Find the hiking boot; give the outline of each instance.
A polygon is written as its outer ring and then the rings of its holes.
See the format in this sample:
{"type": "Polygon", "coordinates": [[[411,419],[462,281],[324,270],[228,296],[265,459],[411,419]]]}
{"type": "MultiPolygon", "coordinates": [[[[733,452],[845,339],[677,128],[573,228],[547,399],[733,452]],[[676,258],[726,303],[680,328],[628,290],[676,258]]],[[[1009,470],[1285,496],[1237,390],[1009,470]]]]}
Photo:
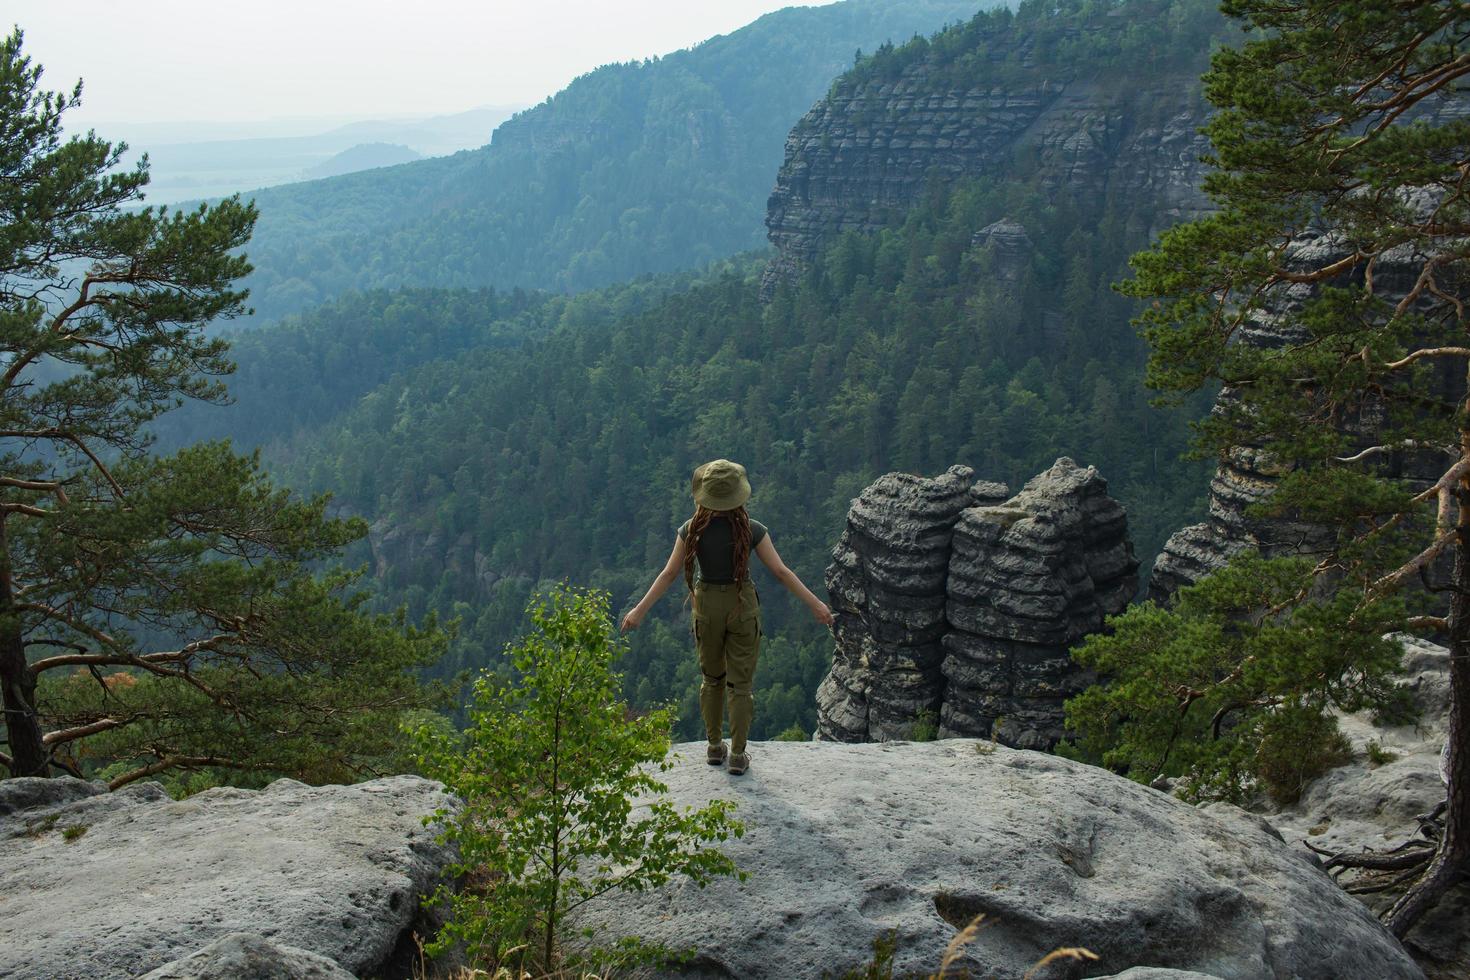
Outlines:
{"type": "Polygon", "coordinates": [[[717,745],[707,745],[707,763],[712,766],[719,766],[724,764],[729,753],[728,746],[722,742],[717,745]]]}
{"type": "Polygon", "coordinates": [[[749,766],[749,756],[745,753],[730,755],[729,761],[728,772],[733,775],[737,775],[744,774],[749,766]]]}

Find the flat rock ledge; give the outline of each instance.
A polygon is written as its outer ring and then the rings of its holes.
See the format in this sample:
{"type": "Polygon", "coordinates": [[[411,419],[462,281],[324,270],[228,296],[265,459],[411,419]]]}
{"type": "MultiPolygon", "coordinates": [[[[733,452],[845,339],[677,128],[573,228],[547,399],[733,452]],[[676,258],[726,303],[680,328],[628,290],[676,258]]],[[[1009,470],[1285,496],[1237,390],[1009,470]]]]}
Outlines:
{"type": "MultiPolygon", "coordinates": [[[[663,775],[677,804],[699,806],[714,798],[735,800],[747,833],[724,846],[749,880],[722,879],[701,890],[685,881],[587,907],[579,924],[606,928],[608,937],[631,933],[678,948],[697,947],[694,960],[649,976],[753,980],[838,975],[869,960],[874,939],[895,929],[898,942],[895,975],[934,973],[955,933],[982,913],[986,925],[952,970],[991,980],[1018,980],[1049,951],[1062,946],[1085,946],[1102,957],[1084,971],[1093,977],[1335,980],[1423,978],[1418,966],[1366,908],[1336,887],[1308,854],[1287,845],[1259,818],[1227,806],[1202,810],[1097,768],[1033,751],[1009,749],[984,740],[948,739],[924,743],[753,743],[751,771],[738,777],[704,765],[702,742],[679,745],[675,768],[663,775]]],[[[1037,980],[1081,976],[1075,966],[1059,965],[1035,972],[1037,980]]]]}
{"type": "Polygon", "coordinates": [[[419,896],[434,889],[451,857],[421,820],[448,800],[439,784],[409,775],[352,785],[310,786],[284,778],[257,792],[221,787],[175,802],[154,782],[107,793],[99,785],[72,779],[15,779],[0,781],[0,845],[5,849],[4,886],[0,891],[0,979],[99,980],[139,977],[270,977],[332,978],[378,974],[406,975],[412,930],[426,928],[419,896]]]}

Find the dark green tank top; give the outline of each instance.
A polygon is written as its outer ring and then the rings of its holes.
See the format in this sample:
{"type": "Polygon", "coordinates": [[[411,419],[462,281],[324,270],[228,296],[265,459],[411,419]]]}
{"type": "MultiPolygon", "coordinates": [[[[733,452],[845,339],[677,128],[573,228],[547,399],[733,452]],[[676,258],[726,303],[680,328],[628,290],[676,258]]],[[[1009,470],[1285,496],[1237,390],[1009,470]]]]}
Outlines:
{"type": "MultiPolygon", "coordinates": [[[[733,542],[732,531],[729,520],[722,516],[714,516],[702,534],[697,546],[698,579],[713,584],[729,584],[734,582],[733,542]]],[[[752,552],[767,535],[768,531],[764,525],[753,519],[749,521],[751,534],[751,546],[752,552]]],[[[687,540],[690,522],[686,521],[678,530],[680,540],[687,540]]]]}

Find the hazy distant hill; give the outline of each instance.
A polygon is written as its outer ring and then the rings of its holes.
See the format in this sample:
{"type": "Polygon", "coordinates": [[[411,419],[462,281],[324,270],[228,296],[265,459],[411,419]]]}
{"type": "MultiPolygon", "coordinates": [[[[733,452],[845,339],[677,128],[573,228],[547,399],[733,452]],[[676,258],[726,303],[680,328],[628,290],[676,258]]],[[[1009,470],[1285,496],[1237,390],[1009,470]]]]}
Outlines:
{"type": "Polygon", "coordinates": [[[406,145],[383,142],[357,144],[306,170],[305,176],[312,179],[336,176],[376,168],[399,165],[421,159],[422,155],[406,145]]]}
{"type": "Polygon", "coordinates": [[[557,95],[500,126],[490,147],[387,169],[268,190],[255,195],[263,213],[248,252],[258,271],[251,277],[252,301],[262,318],[300,310],[352,289],[409,285],[514,286],[575,290],[621,281],[643,273],[682,269],[762,245],[765,204],[789,128],[853,61],[855,52],[967,19],[988,2],[978,0],[849,0],[824,7],[781,9],[739,30],[659,59],[603,67],[579,78],[557,95]]]}
{"type": "Polygon", "coordinates": [[[406,162],[424,156],[441,156],[487,144],[495,127],[510,117],[519,106],[485,106],[464,112],[423,118],[362,120],[336,125],[322,122],[310,127],[298,120],[240,124],[208,123],[151,124],[104,123],[97,126],[104,136],[125,139],[135,151],[147,150],[151,165],[149,203],[167,203],[253,191],[265,187],[406,162]],[[328,164],[336,156],[368,144],[395,144],[408,148],[412,155],[391,157],[366,153],[328,164]]]}

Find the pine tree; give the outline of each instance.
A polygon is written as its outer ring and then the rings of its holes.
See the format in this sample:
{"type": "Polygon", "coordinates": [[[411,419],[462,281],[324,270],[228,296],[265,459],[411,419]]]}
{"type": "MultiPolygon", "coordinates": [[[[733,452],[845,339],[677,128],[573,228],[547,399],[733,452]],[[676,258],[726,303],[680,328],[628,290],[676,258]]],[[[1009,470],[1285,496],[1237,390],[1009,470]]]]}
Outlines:
{"type": "MultiPolygon", "coordinates": [[[[1264,511],[1333,532],[1312,556],[1304,581],[1266,610],[1269,618],[1317,604],[1300,624],[1299,643],[1319,643],[1324,629],[1379,629],[1392,602],[1403,606],[1395,626],[1449,634],[1453,698],[1444,826],[1419,878],[1386,915],[1388,927],[1402,937],[1446,889],[1470,873],[1470,479],[1470,321],[1466,314],[1470,249],[1470,122],[1453,109],[1470,68],[1470,11],[1462,3],[1348,0],[1227,0],[1222,9],[1252,32],[1243,47],[1219,51],[1203,81],[1217,111],[1207,126],[1215,169],[1205,181],[1219,212],[1168,231],[1154,248],[1133,258],[1136,275],[1123,290],[1154,302],[1139,320],[1152,349],[1148,380],[1174,397],[1220,382],[1226,388],[1217,411],[1198,425],[1199,448],[1224,460],[1247,453],[1281,477],[1264,511]],[[1419,584],[1449,596],[1448,616],[1413,614],[1419,584]],[[1334,627],[1324,623],[1321,610],[1335,605],[1346,609],[1334,627]],[[1433,583],[1450,561],[1449,582],[1433,583]]],[[[1413,871],[1413,854],[1363,859],[1359,866],[1413,871]]]]}
{"type": "Polygon", "coordinates": [[[427,700],[406,669],[434,660],[444,637],[388,617],[364,615],[349,572],[312,575],[311,568],[363,533],[362,523],[328,520],[325,499],[301,501],[271,486],[254,459],[237,457],[226,444],[203,444],[163,458],[149,454],[148,422],[186,399],[224,401],[219,377],[231,370],[225,342],[205,335],[206,324],[242,313],[246,294],[232,286],[250,267],[239,251],[251,234],[256,210],[234,198],[187,213],[138,206],[148,179],[146,158],[130,170],[120,166],[126,147],[88,135],[62,138],[62,114],[80,100],[80,82],[69,95],[42,91],[17,30],[0,42],[0,669],[7,743],[0,760],[12,776],[104,775],[114,787],[173,768],[288,772],[316,780],[349,777],[389,758],[398,714],[427,700]]]}

